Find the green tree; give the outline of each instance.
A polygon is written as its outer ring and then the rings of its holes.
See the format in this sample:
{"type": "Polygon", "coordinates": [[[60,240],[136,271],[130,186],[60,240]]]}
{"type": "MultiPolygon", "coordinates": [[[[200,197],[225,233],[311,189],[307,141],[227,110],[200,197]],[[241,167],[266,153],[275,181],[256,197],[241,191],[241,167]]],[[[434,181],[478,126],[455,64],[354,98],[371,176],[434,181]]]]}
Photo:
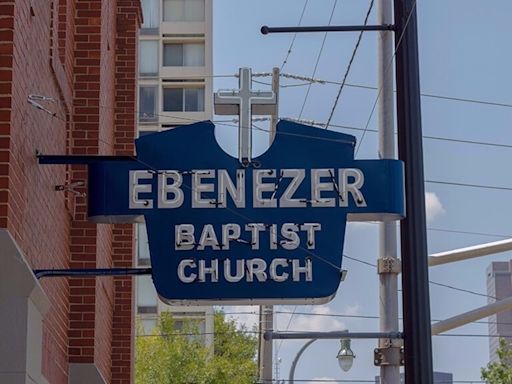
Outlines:
{"type": "Polygon", "coordinates": [[[511,344],[504,339],[500,339],[500,345],[497,351],[499,362],[490,362],[487,367],[481,369],[481,375],[482,379],[487,381],[490,384],[512,384],[512,348],[511,344]]]}
{"type": "Polygon", "coordinates": [[[254,384],[257,367],[255,359],[257,347],[257,338],[252,334],[248,333],[245,327],[239,329],[233,320],[228,320],[221,311],[214,314],[214,340],[213,351],[204,345],[204,336],[199,331],[196,323],[192,320],[185,322],[182,327],[178,327],[171,315],[166,313],[162,313],[158,325],[149,336],[142,334],[140,325],[136,343],[135,378],[136,384],[220,384],[231,383],[254,384]]]}

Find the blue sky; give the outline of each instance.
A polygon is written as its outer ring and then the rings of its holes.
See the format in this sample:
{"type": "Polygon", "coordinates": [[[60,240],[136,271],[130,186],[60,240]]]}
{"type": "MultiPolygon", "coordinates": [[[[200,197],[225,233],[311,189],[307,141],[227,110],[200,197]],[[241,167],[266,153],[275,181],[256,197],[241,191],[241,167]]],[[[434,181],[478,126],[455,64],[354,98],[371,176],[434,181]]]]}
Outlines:
{"type": "MultiPolygon", "coordinates": [[[[487,2],[472,0],[431,0],[418,2],[421,78],[422,93],[512,104],[512,54],[510,48],[512,2],[505,0],[487,2]]],[[[292,39],[292,34],[260,35],[261,25],[288,26],[297,25],[305,0],[214,0],[214,75],[235,74],[241,66],[252,67],[254,72],[269,72],[275,66],[281,66],[292,39]]],[[[430,192],[428,227],[433,228],[493,234],[511,234],[512,191],[426,183],[426,191],[430,192]]],[[[512,162],[512,148],[424,139],[425,175],[427,180],[455,182],[512,188],[509,166],[512,162]]],[[[423,97],[422,101],[423,133],[430,136],[512,145],[512,108],[423,97]]],[[[296,373],[296,379],[371,379],[379,372],[373,365],[374,341],[353,341],[353,347],[357,358],[350,372],[341,374],[335,358],[338,347],[337,341],[317,341],[303,356],[296,373]]],[[[378,315],[378,279],[374,268],[346,259],[343,264],[350,272],[334,301],[322,307],[300,306],[296,311],[317,314],[378,315]]],[[[480,367],[488,363],[488,339],[484,337],[456,337],[441,336],[433,338],[434,369],[454,373],[454,380],[480,380],[480,367]]],[[[491,261],[512,259],[511,253],[431,268],[430,280],[482,293],[486,292],[486,269],[491,261]]],[[[327,36],[315,77],[335,81],[341,81],[357,37],[354,33],[332,33],[327,36]]],[[[377,91],[347,87],[343,91],[332,120],[334,124],[363,127],[367,124],[377,91]]],[[[431,285],[432,319],[443,319],[485,304],[487,298],[431,285]]],[[[324,34],[302,34],[297,36],[284,72],[307,76],[312,76],[324,34]]],[[[307,315],[296,315],[291,322],[293,330],[329,330],[347,328],[353,331],[376,331],[379,320],[307,315]]],[[[377,226],[372,224],[351,224],[346,233],[345,254],[374,264],[378,254],[377,226]]],[[[353,84],[376,86],[376,33],[366,33],[348,79],[353,84]]],[[[338,87],[334,85],[312,85],[301,118],[324,122],[328,119],[338,87]]],[[[430,230],[427,235],[430,253],[497,240],[501,238],[430,230]]],[[[360,24],[364,18],[369,0],[338,0],[332,24],[360,24]]],[[[282,88],[280,99],[280,116],[298,118],[308,86],[282,88]]],[[[302,25],[326,25],[335,0],[309,0],[302,25]]],[[[287,378],[290,364],[302,342],[285,341],[279,348],[281,378],[287,378]]],[[[362,142],[358,158],[377,158],[377,134],[368,131],[362,142]]],[[[237,139],[237,128],[219,126],[219,139],[224,147],[233,152],[237,139]]],[[[488,334],[487,324],[472,324],[449,333],[488,334]]],[[[215,78],[215,89],[237,87],[236,78],[215,78]]],[[[289,314],[278,314],[277,327],[284,330],[289,320],[289,314]]],[[[256,315],[240,316],[242,321],[255,322],[256,315]]],[[[261,152],[266,138],[259,137],[255,142],[261,152]]],[[[376,116],[372,117],[368,128],[377,128],[376,116]]],[[[360,139],[360,132],[339,130],[354,135],[360,139]]],[[[291,311],[294,307],[277,307],[282,311],[291,311]]],[[[370,21],[375,22],[375,8],[370,21]]]]}

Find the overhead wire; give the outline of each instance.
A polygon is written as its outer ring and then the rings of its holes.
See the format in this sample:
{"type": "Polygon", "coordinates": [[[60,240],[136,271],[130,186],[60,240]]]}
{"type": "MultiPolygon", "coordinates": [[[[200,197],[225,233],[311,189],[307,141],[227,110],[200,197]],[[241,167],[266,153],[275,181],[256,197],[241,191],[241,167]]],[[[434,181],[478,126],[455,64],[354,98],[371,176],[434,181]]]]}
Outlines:
{"type": "MultiPolygon", "coordinates": [[[[456,287],[451,285],[441,283],[430,280],[429,281],[430,284],[461,292],[483,297],[494,299],[496,299],[496,297],[492,296],[482,293],[463,288],[456,287]]],[[[343,257],[349,259],[365,265],[370,266],[375,268],[376,264],[371,263],[361,259],[349,256],[345,254],[344,253],[343,257]]]]}
{"type": "MultiPolygon", "coordinates": [[[[402,32],[398,39],[392,56],[390,60],[384,69],[384,73],[388,73],[396,56],[396,54],[401,45],[404,36],[409,24],[412,15],[416,8],[417,0],[415,0],[411,7],[408,15],[402,32]]],[[[357,155],[365,136],[367,130],[369,126],[378,103],[378,101],[382,93],[383,88],[381,86],[373,104],[370,114],[365,125],[365,129],[362,134],[357,147],[355,151],[355,155],[357,155]]]]}
{"type": "MultiPolygon", "coordinates": [[[[353,63],[363,37],[364,31],[360,31],[355,45],[345,72],[339,89],[337,93],[336,97],[327,121],[325,129],[328,129],[329,126],[337,106],[346,81],[350,72],[353,63]]],[[[370,4],[365,17],[364,22],[364,26],[367,26],[368,22],[374,4],[374,0],[370,0],[370,4]]]]}
{"type": "MultiPolygon", "coordinates": [[[[280,69],[280,71],[282,71],[288,62],[289,57],[292,52],[293,47],[298,33],[294,33],[292,40],[286,54],[285,58],[282,63],[280,69]]],[[[298,25],[299,27],[302,23],[309,0],[305,0],[303,8],[299,19],[298,25]]]]}
{"type": "MultiPolygon", "coordinates": [[[[315,65],[313,71],[312,77],[314,77],[316,74],[318,67],[325,45],[328,33],[329,32],[325,32],[323,37],[321,46],[316,59],[315,65]]],[[[299,119],[302,115],[310,93],[311,88],[311,84],[309,84],[306,94],[303,101],[299,115],[299,119]]],[[[334,14],[338,1],[339,0],[334,0],[333,6],[331,12],[328,23],[330,27],[334,14]]],[[[375,0],[371,0],[372,2],[375,0]]]]}

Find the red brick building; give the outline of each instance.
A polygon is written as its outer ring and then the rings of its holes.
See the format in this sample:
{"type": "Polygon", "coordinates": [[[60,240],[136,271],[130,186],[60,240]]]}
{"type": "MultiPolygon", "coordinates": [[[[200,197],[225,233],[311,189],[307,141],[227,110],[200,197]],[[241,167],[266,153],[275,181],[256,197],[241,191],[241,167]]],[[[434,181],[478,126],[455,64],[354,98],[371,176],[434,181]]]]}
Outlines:
{"type": "MultiPolygon", "coordinates": [[[[133,381],[133,281],[131,277],[71,278],[44,278],[38,281],[34,276],[32,269],[131,267],[133,258],[133,225],[96,225],[86,220],[86,198],[69,191],[56,191],[56,186],[87,181],[85,166],[40,165],[35,154],[133,154],[136,115],[137,39],[142,16],[139,0],[5,0],[0,2],[0,334],[0,383],[39,383],[62,384],[129,383],[133,381]]],[[[79,191],[87,191],[84,185],[79,191]]]]}

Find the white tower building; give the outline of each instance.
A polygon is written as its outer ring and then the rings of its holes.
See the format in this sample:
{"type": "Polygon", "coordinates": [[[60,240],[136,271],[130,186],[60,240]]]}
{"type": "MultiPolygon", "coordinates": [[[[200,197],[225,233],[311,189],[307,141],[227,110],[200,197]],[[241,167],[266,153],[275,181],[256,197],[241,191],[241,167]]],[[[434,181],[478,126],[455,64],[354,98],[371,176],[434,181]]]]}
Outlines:
{"type": "MultiPolygon", "coordinates": [[[[144,19],[139,39],[138,118],[138,132],[140,136],[203,120],[211,120],[213,113],[212,24],[212,0],[142,0],[143,15],[144,19]]],[[[189,306],[185,307],[169,306],[159,301],[150,276],[137,277],[136,308],[138,317],[147,333],[155,324],[160,313],[164,311],[172,312],[178,328],[182,317],[197,320],[201,332],[205,334],[206,345],[213,345],[213,308],[189,306]]],[[[145,224],[139,224],[137,230],[137,264],[142,267],[150,265],[149,252],[145,224]]]]}

